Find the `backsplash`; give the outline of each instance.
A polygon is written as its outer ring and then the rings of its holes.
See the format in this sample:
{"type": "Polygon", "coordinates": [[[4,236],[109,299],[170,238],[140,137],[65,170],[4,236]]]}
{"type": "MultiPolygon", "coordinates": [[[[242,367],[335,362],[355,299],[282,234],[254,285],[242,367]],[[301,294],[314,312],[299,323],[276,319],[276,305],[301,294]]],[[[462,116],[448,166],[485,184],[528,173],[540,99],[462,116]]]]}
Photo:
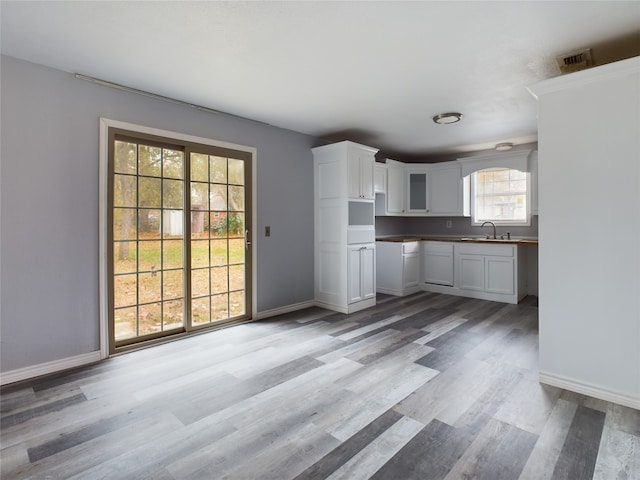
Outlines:
{"type": "MultiPolygon", "coordinates": [[[[430,235],[455,236],[491,234],[492,230],[490,226],[480,227],[471,225],[471,217],[390,217],[378,216],[375,220],[376,236],[399,235],[430,235]],[[446,227],[447,221],[451,221],[451,228],[446,227]]],[[[531,226],[497,226],[497,236],[509,232],[512,236],[525,237],[538,237],[538,215],[531,217],[531,226]]]]}

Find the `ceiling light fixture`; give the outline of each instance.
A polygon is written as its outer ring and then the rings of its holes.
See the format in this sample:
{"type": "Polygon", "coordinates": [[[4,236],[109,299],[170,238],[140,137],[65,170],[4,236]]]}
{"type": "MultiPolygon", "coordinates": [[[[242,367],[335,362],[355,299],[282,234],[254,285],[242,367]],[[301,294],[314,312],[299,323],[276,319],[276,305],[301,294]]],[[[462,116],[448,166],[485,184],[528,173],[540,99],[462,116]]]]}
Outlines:
{"type": "Polygon", "coordinates": [[[513,147],[513,143],[507,142],[503,143],[500,143],[496,144],[495,149],[495,150],[500,151],[507,151],[512,149],[513,147]]]}
{"type": "Polygon", "coordinates": [[[433,121],[438,124],[450,124],[455,123],[461,120],[463,116],[461,113],[451,112],[446,113],[442,113],[434,116],[433,121]]]}

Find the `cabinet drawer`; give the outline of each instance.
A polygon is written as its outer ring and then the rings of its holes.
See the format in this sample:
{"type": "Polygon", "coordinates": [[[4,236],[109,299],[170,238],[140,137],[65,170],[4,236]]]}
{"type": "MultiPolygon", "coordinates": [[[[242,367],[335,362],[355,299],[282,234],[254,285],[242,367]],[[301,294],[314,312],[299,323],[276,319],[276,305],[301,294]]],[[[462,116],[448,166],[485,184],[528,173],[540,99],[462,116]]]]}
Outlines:
{"type": "Polygon", "coordinates": [[[453,244],[449,243],[439,242],[422,242],[422,246],[423,252],[434,254],[438,254],[453,255],[453,244]]]}
{"type": "Polygon", "coordinates": [[[367,228],[363,229],[349,228],[347,232],[347,240],[348,244],[373,243],[375,242],[375,230],[367,228]]]}
{"type": "Polygon", "coordinates": [[[457,247],[457,253],[465,255],[481,255],[498,256],[513,257],[515,247],[511,245],[481,244],[473,243],[475,244],[462,244],[457,247]]]}
{"type": "Polygon", "coordinates": [[[419,242],[406,242],[402,244],[403,246],[403,254],[406,254],[417,253],[420,251],[420,247],[419,242]]]}

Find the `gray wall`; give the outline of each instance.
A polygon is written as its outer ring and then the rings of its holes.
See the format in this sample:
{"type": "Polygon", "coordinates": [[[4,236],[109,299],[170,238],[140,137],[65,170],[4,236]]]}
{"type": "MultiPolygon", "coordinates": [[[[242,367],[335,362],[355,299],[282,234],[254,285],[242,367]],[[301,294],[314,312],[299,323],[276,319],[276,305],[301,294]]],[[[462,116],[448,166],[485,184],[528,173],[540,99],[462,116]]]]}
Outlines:
{"type": "Polygon", "coordinates": [[[112,89],[75,79],[72,74],[1,56],[1,98],[0,263],[0,304],[1,368],[4,372],[99,350],[99,193],[99,116],[107,118],[254,147],[257,151],[258,232],[262,233],[266,224],[271,226],[272,237],[257,236],[257,308],[259,312],[313,299],[313,168],[310,148],[315,139],[298,133],[223,116],[217,116],[194,109],[112,89]]]}
{"type": "Polygon", "coordinates": [[[640,409],[640,177],[640,57],[593,68],[544,81],[531,88],[538,99],[539,137],[539,189],[545,194],[540,196],[540,247],[539,374],[543,382],[595,396],[640,409]],[[603,121],[614,117],[616,122],[603,121]]]}

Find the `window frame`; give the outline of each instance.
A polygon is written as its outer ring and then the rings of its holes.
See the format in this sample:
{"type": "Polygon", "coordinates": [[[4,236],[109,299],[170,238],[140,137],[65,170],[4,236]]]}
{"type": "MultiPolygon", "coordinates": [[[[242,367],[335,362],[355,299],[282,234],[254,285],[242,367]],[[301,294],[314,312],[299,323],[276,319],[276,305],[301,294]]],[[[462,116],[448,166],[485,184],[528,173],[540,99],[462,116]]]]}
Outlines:
{"type": "Polygon", "coordinates": [[[531,202],[532,198],[531,191],[531,174],[530,172],[508,167],[498,167],[494,166],[474,171],[468,176],[469,180],[469,211],[472,226],[480,226],[485,222],[489,221],[493,223],[497,226],[531,226],[531,202]],[[493,218],[477,219],[476,212],[476,178],[478,173],[489,171],[497,171],[500,170],[514,170],[525,174],[526,178],[525,200],[526,204],[525,209],[525,219],[521,220],[509,220],[493,218]]]}

